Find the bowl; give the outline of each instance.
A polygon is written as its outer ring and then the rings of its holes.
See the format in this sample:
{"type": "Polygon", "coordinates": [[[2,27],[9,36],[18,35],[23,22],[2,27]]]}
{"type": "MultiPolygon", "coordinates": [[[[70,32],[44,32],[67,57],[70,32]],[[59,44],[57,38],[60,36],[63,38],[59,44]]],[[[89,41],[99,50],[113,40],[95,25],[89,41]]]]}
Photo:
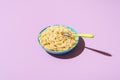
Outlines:
{"type": "Polygon", "coordinates": [[[41,47],[46,51],[51,54],[64,54],[68,53],[74,49],[77,45],[79,41],[80,37],[76,36],[75,38],[76,40],[75,44],[70,48],[66,50],[60,51],[54,51],[44,48],[44,46],[42,46],[41,42],[40,44],[39,36],[43,31],[50,27],[55,26],[63,26],[67,28],[68,29],[69,29],[74,32],[77,33],[77,31],[72,28],[72,27],[64,25],[62,25],[56,24],[58,25],[53,25],[45,27],[45,28],[40,31],[38,37],[38,41],[41,47]]]}

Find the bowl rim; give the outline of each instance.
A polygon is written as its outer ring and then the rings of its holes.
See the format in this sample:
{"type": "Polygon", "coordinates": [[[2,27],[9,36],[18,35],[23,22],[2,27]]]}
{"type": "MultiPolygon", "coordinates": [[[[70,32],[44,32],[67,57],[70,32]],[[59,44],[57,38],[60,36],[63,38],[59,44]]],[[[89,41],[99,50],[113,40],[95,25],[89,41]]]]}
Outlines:
{"type": "Polygon", "coordinates": [[[54,25],[50,25],[45,27],[39,32],[38,37],[38,41],[40,46],[45,50],[49,52],[52,52],[52,54],[62,53],[63,52],[70,51],[77,46],[77,45],[79,41],[80,37],[76,36],[76,40],[77,39],[74,45],[70,48],[66,50],[58,51],[53,51],[46,48],[44,48],[44,47],[40,42],[39,37],[41,33],[45,30],[50,27],[57,26],[63,26],[67,28],[76,33],[78,33],[75,29],[71,27],[66,25],[56,24],[54,25]]]}

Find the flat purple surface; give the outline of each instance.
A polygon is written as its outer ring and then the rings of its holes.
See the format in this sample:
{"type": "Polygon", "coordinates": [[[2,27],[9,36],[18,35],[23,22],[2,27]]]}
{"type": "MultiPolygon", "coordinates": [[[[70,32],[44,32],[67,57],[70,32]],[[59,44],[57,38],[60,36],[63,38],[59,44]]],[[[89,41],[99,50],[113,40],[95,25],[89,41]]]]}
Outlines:
{"type": "MultiPolygon", "coordinates": [[[[120,31],[120,0],[0,0],[0,80],[120,80],[120,35],[119,37],[120,31]],[[85,46],[88,47],[99,50],[107,52],[113,55],[111,56],[113,57],[106,56],[94,51],[85,48],[79,55],[72,58],[66,59],[62,59],[54,57],[45,52],[39,45],[38,41],[37,40],[38,34],[43,27],[44,29],[44,26],[52,25],[55,24],[61,24],[68,25],[75,28],[79,33],[91,33],[95,34],[95,38],[91,39],[87,38],[83,38],[85,43],[85,46]]],[[[77,52],[81,48],[77,47],[77,52]]]]}

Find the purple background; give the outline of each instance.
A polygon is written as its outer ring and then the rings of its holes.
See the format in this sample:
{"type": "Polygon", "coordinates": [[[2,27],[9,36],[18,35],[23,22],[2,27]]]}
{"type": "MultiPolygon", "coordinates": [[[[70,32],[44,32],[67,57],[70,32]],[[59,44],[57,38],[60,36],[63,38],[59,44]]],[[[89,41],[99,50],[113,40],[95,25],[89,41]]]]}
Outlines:
{"type": "Polygon", "coordinates": [[[0,80],[120,80],[120,35],[119,37],[120,31],[120,0],[0,0],[0,80]],[[73,27],[80,33],[91,33],[95,34],[95,38],[93,39],[84,38],[85,44],[88,48],[89,47],[100,50],[105,51],[113,55],[112,57],[105,56],[93,51],[86,49],[78,56],[71,59],[62,59],[56,58],[46,53],[39,45],[37,41],[37,37],[40,30],[46,26],[51,25],[54,24],[61,24],[68,25],[73,27]]]}

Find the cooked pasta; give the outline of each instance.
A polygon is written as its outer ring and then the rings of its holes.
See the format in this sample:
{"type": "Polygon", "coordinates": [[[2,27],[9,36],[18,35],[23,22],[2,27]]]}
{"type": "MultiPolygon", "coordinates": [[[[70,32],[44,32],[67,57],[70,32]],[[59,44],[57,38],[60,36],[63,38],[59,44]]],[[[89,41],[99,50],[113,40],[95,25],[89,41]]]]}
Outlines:
{"type": "Polygon", "coordinates": [[[61,51],[66,50],[74,46],[76,41],[76,40],[75,36],[65,36],[61,33],[66,32],[70,34],[76,33],[74,32],[73,31],[69,29],[64,26],[52,26],[50,27],[49,27],[42,32],[39,36],[39,40],[42,46],[47,49],[49,50],[56,51],[61,51]]]}

